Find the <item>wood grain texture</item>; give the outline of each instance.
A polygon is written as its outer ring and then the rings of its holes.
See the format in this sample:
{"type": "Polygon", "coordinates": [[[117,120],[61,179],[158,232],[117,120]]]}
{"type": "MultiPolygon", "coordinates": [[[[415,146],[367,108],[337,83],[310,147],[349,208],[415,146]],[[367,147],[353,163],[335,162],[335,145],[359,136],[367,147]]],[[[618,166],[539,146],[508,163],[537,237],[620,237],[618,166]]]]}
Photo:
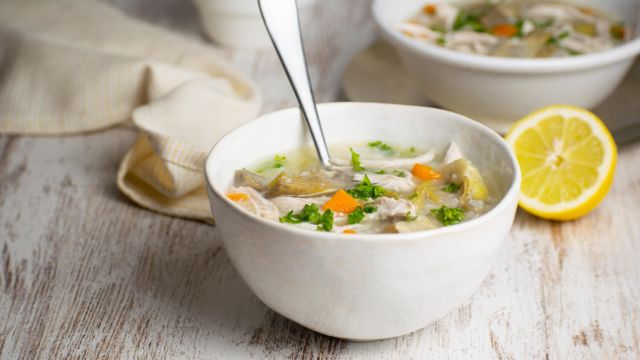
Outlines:
{"type": "MultiPolygon", "coordinates": [[[[133,206],[115,189],[116,166],[136,136],[131,129],[121,128],[86,136],[51,138],[0,137],[0,359],[347,359],[640,359],[640,142],[620,149],[619,167],[612,191],[600,207],[582,220],[562,224],[539,220],[519,211],[512,233],[496,257],[495,267],[478,292],[461,307],[425,329],[400,338],[368,343],[347,342],[314,333],[271,312],[251,293],[227,259],[214,226],[158,215],[133,206]]],[[[324,101],[339,97],[339,78],[350,56],[374,38],[366,0],[321,0],[314,12],[314,22],[304,25],[312,72],[319,98],[324,101]]],[[[294,98],[273,52],[225,51],[230,60],[256,79],[265,92],[265,111],[291,106],[294,98]]],[[[192,36],[200,36],[192,4],[175,0],[110,0],[125,11],[192,36]]]]}

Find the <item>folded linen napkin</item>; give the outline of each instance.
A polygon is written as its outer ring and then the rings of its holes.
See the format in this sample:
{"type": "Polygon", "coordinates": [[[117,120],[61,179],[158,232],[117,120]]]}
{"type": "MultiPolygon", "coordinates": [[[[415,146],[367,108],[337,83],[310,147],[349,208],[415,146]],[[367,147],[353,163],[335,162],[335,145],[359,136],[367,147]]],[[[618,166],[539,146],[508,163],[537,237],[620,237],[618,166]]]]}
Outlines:
{"type": "Polygon", "coordinates": [[[167,214],[212,221],[204,186],[203,167],[206,154],[214,143],[227,131],[256,116],[260,106],[260,96],[255,86],[233,68],[213,49],[196,41],[188,40],[130,17],[107,5],[92,0],[1,0],[0,5],[0,132],[16,134],[68,134],[99,130],[127,122],[131,119],[141,134],[121,164],[117,177],[117,185],[123,193],[139,205],[167,214]]]}

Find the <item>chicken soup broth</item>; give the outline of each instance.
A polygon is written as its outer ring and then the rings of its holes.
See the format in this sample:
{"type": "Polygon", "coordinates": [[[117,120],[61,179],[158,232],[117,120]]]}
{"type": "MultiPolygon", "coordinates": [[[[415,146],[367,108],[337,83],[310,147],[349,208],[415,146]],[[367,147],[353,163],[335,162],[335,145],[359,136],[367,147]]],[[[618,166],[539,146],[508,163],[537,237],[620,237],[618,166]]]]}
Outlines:
{"type": "Polygon", "coordinates": [[[379,141],[372,141],[368,143],[331,146],[332,166],[325,168],[321,166],[312,147],[281,154],[275,154],[264,160],[236,171],[234,183],[228,190],[227,197],[241,208],[263,218],[310,230],[343,233],[399,233],[429,230],[468,221],[485,213],[493,207],[496,201],[480,171],[461,152],[457,145],[452,143],[444,154],[440,154],[417,147],[395,145],[379,141]]]}
{"type": "Polygon", "coordinates": [[[612,48],[630,39],[630,29],[623,23],[597,9],[556,1],[528,1],[489,1],[458,6],[447,3],[427,3],[419,13],[399,25],[399,30],[407,36],[419,41],[462,52],[493,56],[527,58],[541,58],[573,56],[597,52],[612,48]]]}

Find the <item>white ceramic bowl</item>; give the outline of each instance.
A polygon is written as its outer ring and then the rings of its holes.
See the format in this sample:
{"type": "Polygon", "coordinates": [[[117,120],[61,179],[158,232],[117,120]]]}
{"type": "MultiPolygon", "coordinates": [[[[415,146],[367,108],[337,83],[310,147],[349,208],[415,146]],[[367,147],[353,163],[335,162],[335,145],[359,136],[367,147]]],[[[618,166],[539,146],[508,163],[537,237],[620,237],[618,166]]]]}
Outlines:
{"type": "MultiPolygon", "coordinates": [[[[610,50],[587,55],[553,59],[522,59],[491,57],[458,52],[415,41],[397,31],[398,24],[418,12],[427,0],[374,0],[373,12],[376,23],[384,38],[394,46],[405,66],[414,77],[418,86],[427,97],[446,108],[476,119],[501,132],[506,132],[515,121],[532,111],[551,104],[570,104],[592,109],[610,95],[621,82],[633,63],[634,59],[640,52],[640,3],[636,0],[579,0],[573,2],[604,10],[616,16],[635,28],[633,40],[610,50]]],[[[457,4],[479,1],[475,0],[429,0],[430,3],[445,2],[457,4]]]]}
{"type": "Polygon", "coordinates": [[[516,209],[520,182],[520,173],[515,157],[503,139],[490,129],[463,116],[439,109],[400,105],[361,103],[334,103],[320,105],[319,110],[327,139],[339,143],[359,142],[377,139],[389,142],[418,145],[444,152],[451,141],[455,141],[484,174],[491,174],[492,189],[503,198],[496,207],[482,217],[457,225],[424,232],[401,234],[338,234],[309,231],[259,218],[242,210],[224,195],[234,178],[234,171],[273,154],[287,151],[312,144],[297,108],[267,114],[230,132],[215,145],[206,162],[206,174],[211,207],[228,255],[242,277],[257,296],[270,308],[288,318],[318,332],[337,337],[356,340],[371,340],[399,336],[422,328],[460,305],[479,287],[491,267],[496,250],[511,227],[516,209]]]}
{"type": "MultiPolygon", "coordinates": [[[[271,48],[272,45],[259,11],[257,0],[193,0],[199,12],[202,25],[207,36],[212,40],[225,46],[234,48],[255,49],[271,48]]],[[[309,14],[308,9],[318,0],[299,0],[297,1],[302,24],[309,14]]]]}

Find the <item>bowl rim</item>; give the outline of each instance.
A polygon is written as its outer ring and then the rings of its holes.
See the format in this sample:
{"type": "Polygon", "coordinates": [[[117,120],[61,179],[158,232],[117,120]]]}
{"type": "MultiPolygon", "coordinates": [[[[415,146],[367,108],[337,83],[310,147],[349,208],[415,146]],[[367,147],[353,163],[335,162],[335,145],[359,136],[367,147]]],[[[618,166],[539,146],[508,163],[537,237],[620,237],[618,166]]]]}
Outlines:
{"type": "Polygon", "coordinates": [[[506,193],[495,206],[486,213],[472,220],[451,226],[445,226],[434,229],[416,232],[392,234],[348,234],[328,232],[313,231],[292,226],[275,221],[264,219],[241,208],[226,197],[223,190],[211,180],[209,174],[220,151],[220,147],[228,140],[231,134],[252,126],[256,122],[263,121],[273,118],[287,117],[291,113],[299,111],[297,107],[284,109],[264,114],[234,129],[222,137],[213,147],[207,156],[204,169],[206,185],[213,193],[237,213],[247,219],[268,227],[274,230],[288,232],[301,237],[312,237],[322,239],[341,240],[347,240],[355,242],[401,242],[422,241],[442,235],[463,232],[490,221],[499,215],[514,202],[518,201],[521,181],[521,172],[514,153],[504,139],[494,131],[486,126],[469,118],[454,112],[430,107],[390,104],[358,102],[333,102],[320,104],[318,108],[329,107],[352,106],[381,106],[391,108],[411,108],[430,111],[430,112],[451,115],[466,126],[491,138],[509,157],[509,165],[515,174],[506,193]]]}
{"type": "MultiPolygon", "coordinates": [[[[560,72],[570,72],[605,66],[632,58],[640,54],[640,34],[635,34],[634,38],[620,45],[603,51],[572,57],[556,58],[548,59],[495,57],[476,54],[469,54],[418,42],[403,35],[385,20],[386,13],[382,10],[383,5],[397,0],[374,0],[371,6],[374,22],[384,38],[395,46],[401,46],[419,54],[430,57],[438,61],[468,68],[496,72],[534,74],[560,72]]],[[[640,22],[640,14],[637,14],[638,20],[640,22]]]]}

